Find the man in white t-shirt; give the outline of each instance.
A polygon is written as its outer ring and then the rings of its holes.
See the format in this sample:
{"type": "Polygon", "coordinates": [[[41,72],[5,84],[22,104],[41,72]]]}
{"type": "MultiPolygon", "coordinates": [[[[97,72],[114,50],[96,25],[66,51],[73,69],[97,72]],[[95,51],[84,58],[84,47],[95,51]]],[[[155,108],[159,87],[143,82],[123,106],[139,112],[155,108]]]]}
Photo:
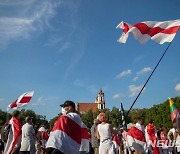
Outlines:
{"type": "Polygon", "coordinates": [[[32,118],[28,116],[27,118],[26,116],[26,123],[23,125],[22,130],[22,138],[20,152],[22,154],[35,154],[35,133],[34,129],[32,125],[32,118]]]}

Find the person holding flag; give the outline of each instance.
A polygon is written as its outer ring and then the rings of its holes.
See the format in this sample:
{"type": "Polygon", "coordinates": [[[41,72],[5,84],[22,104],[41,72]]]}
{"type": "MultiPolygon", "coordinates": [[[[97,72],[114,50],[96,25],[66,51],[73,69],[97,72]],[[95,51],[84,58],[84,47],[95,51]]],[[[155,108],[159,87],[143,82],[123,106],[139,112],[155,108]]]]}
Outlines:
{"type": "Polygon", "coordinates": [[[127,113],[127,116],[132,108],[147,84],[155,71],[166,53],[172,42],[180,26],[180,19],[176,19],[178,20],[166,21],[161,22],[157,21],[149,21],[139,22],[133,25],[123,21],[115,28],[118,28],[123,29],[123,32],[121,36],[118,40],[119,43],[126,43],[128,37],[130,32],[132,32],[136,40],[137,40],[142,44],[146,43],[147,41],[151,39],[155,41],[160,44],[164,44],[166,42],[170,42],[169,44],[163,53],[158,62],[154,68],[150,75],[141,89],[139,93],[135,99],[127,113]]]}
{"type": "Polygon", "coordinates": [[[48,135],[46,128],[45,130],[45,125],[42,125],[39,129],[38,131],[41,133],[41,149],[43,152],[41,153],[45,153],[45,149],[47,141],[49,137],[49,133],[48,135]]]}
{"type": "Polygon", "coordinates": [[[20,145],[21,141],[21,135],[22,133],[21,126],[19,118],[20,118],[20,111],[17,110],[13,111],[12,116],[12,117],[8,122],[9,125],[10,123],[10,129],[7,142],[5,147],[4,154],[14,154],[19,152],[20,145]]]}
{"type": "Polygon", "coordinates": [[[157,132],[156,128],[152,119],[150,119],[149,122],[150,123],[146,126],[145,131],[145,135],[147,144],[148,150],[149,153],[158,154],[160,154],[160,151],[158,147],[157,146],[158,137],[157,136],[157,132]]]}
{"type": "Polygon", "coordinates": [[[68,100],[63,103],[63,104],[59,105],[64,109],[63,115],[60,115],[59,117],[54,124],[53,129],[51,130],[49,138],[46,144],[46,154],[71,154],[75,153],[76,154],[80,153],[80,150],[89,150],[89,135],[87,127],[85,127],[85,126],[81,120],[80,116],[76,112],[75,108],[75,104],[73,101],[68,100]],[[84,144],[86,140],[88,142],[88,144],[84,144]]]}
{"type": "Polygon", "coordinates": [[[145,136],[145,130],[143,124],[143,119],[140,117],[137,118],[137,123],[131,127],[129,131],[128,130],[127,138],[127,142],[128,146],[131,150],[132,151],[139,152],[144,154],[147,153],[147,146],[145,136]]]}

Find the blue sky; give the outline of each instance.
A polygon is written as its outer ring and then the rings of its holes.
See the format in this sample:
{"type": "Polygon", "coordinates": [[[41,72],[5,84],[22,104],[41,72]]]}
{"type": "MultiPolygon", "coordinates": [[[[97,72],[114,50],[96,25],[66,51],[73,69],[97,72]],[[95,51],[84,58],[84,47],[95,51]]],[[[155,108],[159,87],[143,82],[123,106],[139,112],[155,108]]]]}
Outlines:
{"type": "MultiPolygon", "coordinates": [[[[53,0],[0,0],[0,86],[0,105],[2,110],[6,111],[7,106],[16,99],[23,93],[29,91],[34,91],[34,95],[31,101],[24,109],[31,109],[41,115],[46,116],[48,120],[56,116],[61,110],[60,106],[66,99],[70,99],[76,102],[94,102],[94,101],[101,87],[105,94],[106,107],[110,109],[113,107],[119,107],[122,100],[125,109],[128,110],[135,99],[139,91],[145,82],[164,51],[167,47],[168,43],[160,45],[151,40],[142,45],[130,34],[126,44],[118,44],[117,39],[122,35],[122,30],[115,27],[122,21],[132,24],[143,21],[162,21],[179,19],[180,9],[180,1],[176,0],[172,1],[168,0],[153,0],[149,1],[145,0],[128,0],[124,1],[120,0],[53,0]]],[[[165,101],[170,97],[180,96],[180,65],[179,61],[180,57],[180,32],[178,32],[175,37],[168,51],[143,92],[135,104],[134,108],[148,108],[165,101]]]]}

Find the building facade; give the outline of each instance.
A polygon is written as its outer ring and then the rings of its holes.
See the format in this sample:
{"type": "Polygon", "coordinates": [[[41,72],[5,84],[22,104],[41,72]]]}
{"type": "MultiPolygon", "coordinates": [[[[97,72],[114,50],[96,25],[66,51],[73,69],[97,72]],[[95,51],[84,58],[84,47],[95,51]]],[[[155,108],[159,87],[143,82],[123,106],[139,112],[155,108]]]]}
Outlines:
{"type": "Polygon", "coordinates": [[[97,96],[95,100],[95,102],[78,102],[77,105],[77,111],[81,113],[84,113],[90,111],[88,110],[92,110],[92,112],[96,112],[98,108],[99,109],[105,109],[105,103],[104,92],[101,90],[103,89],[101,89],[97,96]]]}

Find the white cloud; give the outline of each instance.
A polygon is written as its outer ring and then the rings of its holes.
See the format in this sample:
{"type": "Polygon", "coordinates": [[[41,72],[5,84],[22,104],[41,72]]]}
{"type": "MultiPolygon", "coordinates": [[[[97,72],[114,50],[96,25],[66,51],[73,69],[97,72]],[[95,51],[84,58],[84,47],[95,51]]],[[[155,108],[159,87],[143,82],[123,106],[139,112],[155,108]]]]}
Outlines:
{"type": "Polygon", "coordinates": [[[131,74],[131,70],[129,69],[125,71],[124,71],[117,75],[116,76],[115,78],[117,79],[127,76],[131,74]]]}
{"type": "MultiPolygon", "coordinates": [[[[132,97],[138,95],[138,94],[142,88],[143,86],[142,85],[140,86],[130,85],[129,88],[130,93],[130,97],[132,97]]],[[[144,89],[143,92],[145,89],[144,87],[144,89]]]]}
{"type": "Polygon", "coordinates": [[[137,76],[133,78],[132,81],[134,81],[138,80],[139,77],[137,76]]]}
{"type": "Polygon", "coordinates": [[[62,46],[61,48],[60,46],[59,52],[61,53],[67,49],[71,47],[71,43],[69,42],[65,42],[62,46]]]}
{"type": "Polygon", "coordinates": [[[8,16],[0,16],[0,39],[1,45],[7,45],[9,41],[21,39],[28,39],[33,33],[31,32],[38,32],[42,31],[44,26],[46,26],[50,27],[49,21],[55,14],[55,5],[49,1],[45,0],[45,1],[36,2],[33,0],[25,1],[23,4],[23,8],[21,2],[17,0],[13,3],[9,7],[10,1],[5,1],[0,3],[0,6],[5,6],[6,4],[7,11],[11,9],[16,11],[11,14],[8,16]],[[32,14],[31,15],[31,16],[28,15],[32,14]]]}
{"type": "Polygon", "coordinates": [[[175,86],[175,90],[179,95],[180,93],[180,83],[175,86]]]}
{"type": "Polygon", "coordinates": [[[32,103],[32,107],[33,106],[45,105],[46,98],[45,100],[42,96],[40,97],[39,97],[36,101],[32,103]]]}
{"type": "Polygon", "coordinates": [[[143,75],[152,70],[150,67],[146,67],[141,70],[142,71],[137,72],[137,75],[143,75]]]}
{"type": "Polygon", "coordinates": [[[12,0],[14,1],[10,0],[1,0],[0,3],[0,5],[8,6],[11,5],[25,5],[33,3],[35,0],[22,0],[24,1],[20,0],[12,0]]]}
{"type": "Polygon", "coordinates": [[[117,94],[116,94],[111,98],[116,99],[123,97],[123,94],[119,93],[117,94]]]}
{"type": "Polygon", "coordinates": [[[36,101],[31,104],[33,106],[41,106],[47,104],[45,103],[53,102],[57,102],[58,99],[59,101],[59,97],[45,97],[47,98],[40,96],[42,97],[39,97],[36,101]]]}

